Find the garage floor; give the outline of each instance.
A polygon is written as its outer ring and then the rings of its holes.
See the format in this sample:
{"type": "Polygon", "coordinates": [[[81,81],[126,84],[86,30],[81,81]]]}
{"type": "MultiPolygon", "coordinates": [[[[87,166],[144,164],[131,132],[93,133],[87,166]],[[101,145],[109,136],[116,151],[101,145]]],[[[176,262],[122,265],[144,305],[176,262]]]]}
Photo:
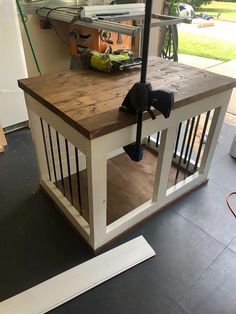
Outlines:
{"type": "MultiPolygon", "coordinates": [[[[175,204],[125,236],[113,245],[114,246],[142,234],[157,253],[156,257],[149,260],[56,309],[52,313],[120,314],[129,313],[161,314],[163,313],[236,314],[236,220],[226,207],[225,198],[228,191],[236,190],[236,160],[232,159],[228,153],[235,127],[224,124],[210,174],[210,179],[208,184],[175,204]]],[[[24,290],[89,259],[93,256],[79,237],[54,207],[53,203],[39,189],[30,131],[26,129],[7,135],[8,145],[5,153],[0,156],[0,301],[24,290]]]]}

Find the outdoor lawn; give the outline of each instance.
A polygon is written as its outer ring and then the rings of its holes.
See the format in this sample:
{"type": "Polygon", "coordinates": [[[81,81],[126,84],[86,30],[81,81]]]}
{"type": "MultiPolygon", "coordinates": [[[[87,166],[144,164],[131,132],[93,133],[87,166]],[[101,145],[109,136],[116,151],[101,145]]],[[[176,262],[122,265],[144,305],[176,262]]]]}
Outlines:
{"type": "Polygon", "coordinates": [[[199,56],[209,58],[225,61],[230,61],[228,60],[236,59],[236,45],[216,39],[213,39],[212,37],[193,34],[185,32],[181,32],[179,35],[179,53],[199,56]]]}
{"type": "Polygon", "coordinates": [[[197,13],[200,11],[201,12],[207,13],[209,15],[216,15],[219,13],[221,13],[219,20],[232,21],[236,22],[236,2],[225,2],[213,1],[212,3],[207,5],[203,5],[197,13]]]}
{"type": "MultiPolygon", "coordinates": [[[[211,28],[202,28],[204,29],[197,28],[197,20],[194,20],[192,25],[181,27],[179,33],[179,53],[186,54],[215,59],[223,61],[229,61],[236,58],[236,43],[235,38],[236,22],[236,2],[223,2],[213,1],[211,4],[203,6],[195,13],[199,14],[200,11],[215,16],[221,12],[220,21],[215,20],[215,27],[211,28]],[[228,21],[234,21],[235,23],[228,23],[228,21]],[[223,32],[225,28],[226,33],[223,32]]],[[[214,22],[214,20],[210,22],[214,22]]]]}

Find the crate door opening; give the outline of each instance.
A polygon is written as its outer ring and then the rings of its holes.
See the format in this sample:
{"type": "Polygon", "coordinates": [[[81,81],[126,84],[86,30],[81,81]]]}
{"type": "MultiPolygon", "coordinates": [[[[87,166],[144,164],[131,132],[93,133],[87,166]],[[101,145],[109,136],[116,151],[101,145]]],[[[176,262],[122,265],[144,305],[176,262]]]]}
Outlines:
{"type": "Polygon", "coordinates": [[[132,161],[126,153],[121,149],[119,154],[108,159],[107,162],[107,226],[148,201],[152,200],[153,189],[157,162],[157,156],[155,152],[145,149],[143,161],[137,162],[132,161]]]}

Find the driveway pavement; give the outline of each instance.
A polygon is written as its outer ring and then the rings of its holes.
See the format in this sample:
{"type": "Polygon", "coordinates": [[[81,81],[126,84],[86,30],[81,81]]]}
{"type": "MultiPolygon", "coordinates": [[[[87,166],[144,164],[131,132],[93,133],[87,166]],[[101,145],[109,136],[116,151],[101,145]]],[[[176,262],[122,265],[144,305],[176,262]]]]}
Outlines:
{"type": "MultiPolygon", "coordinates": [[[[216,65],[208,68],[207,70],[215,73],[223,75],[232,77],[236,79],[236,59],[234,60],[233,60],[216,65]]],[[[236,118],[236,88],[234,88],[228,108],[227,112],[234,115],[236,118]]]]}
{"type": "MultiPolygon", "coordinates": [[[[217,60],[205,58],[193,56],[181,54],[179,54],[179,62],[185,64],[198,68],[203,69],[219,74],[236,78],[236,59],[226,62],[224,62],[217,60]]],[[[236,88],[235,88],[232,93],[231,99],[227,110],[227,114],[225,120],[225,122],[231,124],[236,125],[236,88]]]]}
{"type": "Polygon", "coordinates": [[[214,22],[215,25],[213,26],[198,28],[199,24],[205,23],[209,22],[203,19],[197,18],[198,19],[193,19],[193,23],[191,24],[187,24],[181,23],[178,27],[179,32],[188,32],[192,34],[195,34],[203,36],[207,36],[224,41],[230,42],[231,43],[236,44],[236,23],[223,21],[214,20],[210,20],[210,22],[214,22]]]}
{"type": "Polygon", "coordinates": [[[195,67],[201,69],[207,69],[214,66],[224,63],[224,61],[213,59],[196,56],[184,54],[178,54],[178,56],[179,62],[187,65],[195,67]]]}

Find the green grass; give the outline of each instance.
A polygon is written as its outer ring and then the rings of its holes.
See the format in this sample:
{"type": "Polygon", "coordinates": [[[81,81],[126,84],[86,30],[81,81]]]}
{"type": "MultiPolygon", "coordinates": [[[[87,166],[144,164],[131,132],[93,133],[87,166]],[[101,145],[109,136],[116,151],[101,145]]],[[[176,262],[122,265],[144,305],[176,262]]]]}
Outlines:
{"type": "Polygon", "coordinates": [[[197,35],[184,32],[179,32],[179,53],[199,56],[214,59],[225,61],[228,61],[236,58],[236,45],[226,42],[221,41],[216,39],[212,39],[212,37],[197,35]]]}
{"type": "Polygon", "coordinates": [[[199,11],[202,12],[206,13],[210,15],[216,15],[219,13],[221,13],[219,20],[232,21],[236,22],[236,2],[219,2],[213,1],[211,4],[205,5],[202,6],[199,11]]]}

